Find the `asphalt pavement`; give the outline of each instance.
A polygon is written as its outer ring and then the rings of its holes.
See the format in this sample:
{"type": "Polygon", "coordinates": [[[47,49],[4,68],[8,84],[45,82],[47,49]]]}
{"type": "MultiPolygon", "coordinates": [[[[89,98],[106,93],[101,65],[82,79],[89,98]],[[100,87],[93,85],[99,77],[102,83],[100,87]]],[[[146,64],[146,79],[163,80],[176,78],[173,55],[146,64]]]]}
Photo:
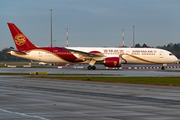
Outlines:
{"type": "Polygon", "coordinates": [[[28,78],[24,76],[14,76],[0,75],[0,119],[5,120],[153,120],[151,119],[160,120],[180,120],[180,95],[180,87],[168,86],[146,85],[131,84],[115,83],[95,82],[87,81],[63,80],[46,79],[38,78],[28,78]]]}

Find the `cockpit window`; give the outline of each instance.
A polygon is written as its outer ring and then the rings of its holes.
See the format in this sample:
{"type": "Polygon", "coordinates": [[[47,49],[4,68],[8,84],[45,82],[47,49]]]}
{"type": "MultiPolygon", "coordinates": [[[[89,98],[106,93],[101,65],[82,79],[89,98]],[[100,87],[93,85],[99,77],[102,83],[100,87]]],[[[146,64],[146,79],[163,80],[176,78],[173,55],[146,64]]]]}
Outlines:
{"type": "Polygon", "coordinates": [[[171,56],[174,54],[170,53],[168,54],[171,56]]]}

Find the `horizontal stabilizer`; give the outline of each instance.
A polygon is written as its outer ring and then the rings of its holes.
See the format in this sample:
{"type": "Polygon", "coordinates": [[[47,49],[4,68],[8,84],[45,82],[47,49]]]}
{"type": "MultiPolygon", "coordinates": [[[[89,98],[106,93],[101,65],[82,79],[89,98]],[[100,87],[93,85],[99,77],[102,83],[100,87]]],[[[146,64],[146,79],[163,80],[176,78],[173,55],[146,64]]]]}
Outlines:
{"type": "Polygon", "coordinates": [[[11,51],[15,52],[16,54],[25,55],[28,53],[18,51],[16,50],[11,50],[8,52],[7,53],[11,54],[11,51]]]}

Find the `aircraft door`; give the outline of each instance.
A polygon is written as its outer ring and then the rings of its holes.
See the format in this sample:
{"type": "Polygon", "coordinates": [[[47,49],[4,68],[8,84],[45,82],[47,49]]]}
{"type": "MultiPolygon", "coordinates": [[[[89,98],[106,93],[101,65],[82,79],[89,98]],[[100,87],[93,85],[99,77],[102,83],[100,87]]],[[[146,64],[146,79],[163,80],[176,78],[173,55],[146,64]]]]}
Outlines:
{"type": "Polygon", "coordinates": [[[159,56],[160,58],[164,58],[164,52],[162,51],[160,51],[159,56]]]}
{"type": "Polygon", "coordinates": [[[39,60],[42,60],[43,54],[43,52],[39,51],[39,60]]]}

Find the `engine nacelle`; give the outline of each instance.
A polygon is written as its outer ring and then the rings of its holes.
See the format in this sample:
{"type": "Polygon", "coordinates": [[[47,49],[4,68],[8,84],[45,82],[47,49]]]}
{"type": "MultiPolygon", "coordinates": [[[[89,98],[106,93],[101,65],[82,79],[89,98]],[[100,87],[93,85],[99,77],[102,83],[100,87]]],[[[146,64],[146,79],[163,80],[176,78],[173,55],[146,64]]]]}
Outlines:
{"type": "Polygon", "coordinates": [[[104,63],[106,67],[120,67],[121,65],[121,58],[119,57],[107,57],[109,58],[105,58],[104,63]]]}

